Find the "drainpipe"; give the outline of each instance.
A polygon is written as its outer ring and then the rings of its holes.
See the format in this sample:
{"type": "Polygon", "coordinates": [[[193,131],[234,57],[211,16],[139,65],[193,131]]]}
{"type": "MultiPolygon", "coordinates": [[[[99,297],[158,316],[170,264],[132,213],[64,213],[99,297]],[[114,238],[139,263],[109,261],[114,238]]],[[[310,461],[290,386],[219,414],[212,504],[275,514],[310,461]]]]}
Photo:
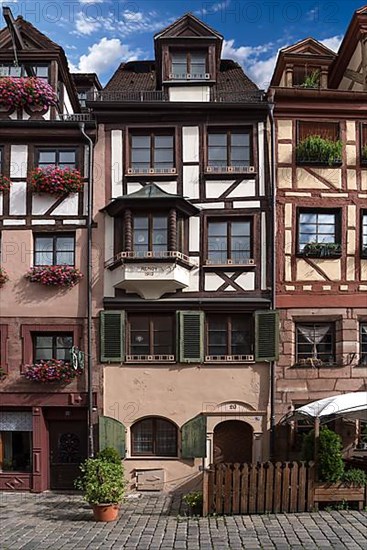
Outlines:
{"type": "Polygon", "coordinates": [[[89,146],[88,194],[87,199],[87,353],[87,379],[88,401],[88,456],[93,458],[94,454],[93,414],[93,364],[92,360],[93,356],[92,341],[92,233],[93,211],[93,143],[91,139],[85,132],[85,123],[79,123],[79,127],[83,135],[88,142],[89,146]]]}
{"type": "MultiPolygon", "coordinates": [[[[275,152],[276,148],[275,139],[274,108],[275,104],[271,95],[268,102],[269,110],[269,114],[271,130],[271,174],[270,172],[272,203],[271,201],[272,223],[272,273],[271,278],[272,282],[271,303],[271,309],[276,310],[276,226],[277,222],[276,211],[276,167],[275,152]]],[[[270,458],[274,460],[275,452],[275,376],[275,362],[271,360],[270,367],[270,458]]]]}

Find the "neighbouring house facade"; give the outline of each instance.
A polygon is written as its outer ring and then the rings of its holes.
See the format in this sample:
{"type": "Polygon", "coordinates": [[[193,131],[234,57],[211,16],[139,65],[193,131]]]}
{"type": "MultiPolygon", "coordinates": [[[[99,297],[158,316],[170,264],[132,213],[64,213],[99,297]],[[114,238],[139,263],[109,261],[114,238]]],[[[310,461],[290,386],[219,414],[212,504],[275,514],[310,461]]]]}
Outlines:
{"type": "MultiPolygon", "coordinates": [[[[81,129],[95,139],[94,124],[86,122],[82,129],[78,124],[80,108],[77,92],[62,49],[19,16],[15,21],[7,9],[6,16],[7,27],[0,31],[0,221],[1,243],[0,335],[1,349],[0,414],[0,489],[41,491],[49,488],[58,489],[72,488],[80,461],[87,456],[88,401],[86,367],[79,361],[74,362],[77,372],[70,366],[72,346],[86,352],[88,331],[87,303],[88,283],[93,289],[93,307],[98,306],[99,286],[99,255],[98,235],[94,236],[95,250],[92,279],[88,281],[87,256],[87,227],[90,144],[81,129]],[[27,105],[6,98],[12,93],[27,105]],[[14,49],[18,58],[15,64],[14,49]]],[[[91,391],[93,406],[97,407],[99,392],[98,372],[96,370],[91,391]]],[[[98,191],[94,197],[95,211],[99,209],[98,191]]],[[[92,327],[93,343],[96,338],[92,327]]]]}
{"type": "Polygon", "coordinates": [[[276,315],[271,312],[271,236],[272,232],[271,197],[268,164],[267,104],[263,95],[234,61],[221,59],[222,36],[191,15],[186,15],[155,36],[155,61],[131,61],[121,65],[103,90],[95,93],[88,105],[94,111],[99,138],[95,148],[95,164],[101,167],[101,185],[105,190],[104,225],[105,237],[104,308],[101,314],[101,340],[100,349],[104,402],[100,430],[103,445],[116,438],[125,457],[125,466],[130,488],[168,490],[185,484],[198,474],[200,465],[212,463],[267,460],[269,453],[269,363],[274,357],[276,345],[276,315]]]}
{"type": "MultiPolygon", "coordinates": [[[[337,54],[310,37],[280,52],[269,90],[269,97],[274,103],[276,142],[275,151],[277,170],[277,293],[276,306],[280,313],[280,357],[276,367],[276,415],[278,420],[292,408],[335,394],[366,389],[367,371],[367,171],[366,62],[367,50],[366,39],[367,9],[363,8],[355,13],[337,54]]],[[[300,436],[308,427],[296,424],[278,432],[277,456],[290,458],[299,451],[300,436]]],[[[345,449],[351,449],[355,442],[355,426],[340,424],[337,428],[343,435],[345,449]]]]}

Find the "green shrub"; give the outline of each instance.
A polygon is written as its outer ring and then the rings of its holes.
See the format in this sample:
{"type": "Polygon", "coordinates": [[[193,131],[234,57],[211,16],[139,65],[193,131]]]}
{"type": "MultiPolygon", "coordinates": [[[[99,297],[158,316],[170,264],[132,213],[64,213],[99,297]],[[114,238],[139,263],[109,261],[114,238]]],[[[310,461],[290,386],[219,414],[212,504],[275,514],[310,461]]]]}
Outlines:
{"type": "Polygon", "coordinates": [[[115,449],[111,447],[107,447],[101,451],[97,454],[97,458],[104,460],[111,463],[120,464],[121,462],[121,458],[119,454],[115,449]]]}
{"type": "Polygon", "coordinates": [[[320,83],[320,76],[321,74],[320,70],[316,69],[309,74],[305,76],[304,82],[302,83],[302,87],[307,88],[315,88],[319,87],[320,83]]]}
{"type": "Polygon", "coordinates": [[[342,477],[342,481],[346,483],[346,484],[362,486],[367,485],[367,476],[366,472],[360,469],[354,468],[353,468],[344,472],[343,476],[342,477]]]}
{"type": "Polygon", "coordinates": [[[200,491],[193,491],[183,496],[183,499],[185,503],[189,506],[190,510],[200,512],[202,511],[203,499],[203,493],[200,491]]]}
{"type": "Polygon", "coordinates": [[[311,135],[299,142],[296,148],[296,156],[298,161],[307,161],[324,163],[331,166],[336,162],[340,162],[342,155],[342,141],[340,140],[332,141],[334,140],[325,139],[318,135],[311,135]]]}
{"type": "Polygon", "coordinates": [[[79,466],[82,473],[81,477],[75,481],[75,487],[83,491],[85,500],[90,504],[118,504],[122,501],[124,496],[126,483],[124,477],[124,469],[121,460],[119,464],[99,458],[91,458],[86,460],[79,466]]]}
{"type": "MultiPolygon", "coordinates": [[[[342,478],[344,470],[344,464],[341,451],[342,449],[341,437],[331,430],[326,427],[320,429],[319,443],[318,464],[318,476],[320,481],[331,482],[337,482],[342,478]]],[[[314,460],[314,430],[312,430],[304,437],[302,452],[304,460],[309,461],[314,460]]]]}

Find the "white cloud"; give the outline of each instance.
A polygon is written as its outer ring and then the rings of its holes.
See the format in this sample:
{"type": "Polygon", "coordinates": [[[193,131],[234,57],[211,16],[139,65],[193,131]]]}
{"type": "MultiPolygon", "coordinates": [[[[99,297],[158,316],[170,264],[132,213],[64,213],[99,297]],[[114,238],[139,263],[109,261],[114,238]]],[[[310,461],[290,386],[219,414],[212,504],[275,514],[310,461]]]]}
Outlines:
{"type": "Polygon", "coordinates": [[[101,23],[98,19],[87,17],[83,13],[79,12],[76,16],[76,21],[75,19],[76,27],[76,33],[84,35],[90,35],[96,31],[101,28],[101,23]]]}
{"type": "Polygon", "coordinates": [[[88,48],[88,53],[81,56],[77,65],[74,64],[69,61],[69,67],[72,72],[95,72],[101,76],[112,69],[116,69],[120,63],[130,61],[141,56],[143,52],[139,49],[135,50],[131,50],[127,45],[122,44],[120,40],[116,38],[110,39],[104,37],[99,41],[88,48]]]}
{"type": "Polygon", "coordinates": [[[342,41],[343,37],[342,35],[337,35],[321,40],[320,41],[323,45],[336,52],[337,52],[339,48],[342,41]]]}
{"type": "Polygon", "coordinates": [[[277,55],[272,54],[270,57],[263,59],[264,54],[267,54],[274,51],[274,44],[270,42],[256,46],[243,46],[235,47],[234,40],[224,41],[222,57],[235,60],[242,66],[248,75],[260,88],[265,89],[269,84],[276,60],[277,55]]]}
{"type": "Polygon", "coordinates": [[[79,3],[82,4],[91,4],[95,3],[94,4],[102,3],[105,1],[103,0],[79,0],[79,3]]]}
{"type": "Polygon", "coordinates": [[[232,0],[224,0],[224,1],[216,3],[210,4],[209,2],[205,2],[204,5],[205,7],[201,8],[201,9],[196,11],[195,14],[201,16],[207,15],[211,15],[220,11],[222,11],[230,5],[231,1],[232,0]]]}
{"type": "Polygon", "coordinates": [[[250,66],[249,65],[248,73],[249,75],[259,87],[261,89],[265,89],[265,90],[269,87],[271,79],[275,66],[278,53],[268,58],[263,60],[259,60],[250,66]]]}

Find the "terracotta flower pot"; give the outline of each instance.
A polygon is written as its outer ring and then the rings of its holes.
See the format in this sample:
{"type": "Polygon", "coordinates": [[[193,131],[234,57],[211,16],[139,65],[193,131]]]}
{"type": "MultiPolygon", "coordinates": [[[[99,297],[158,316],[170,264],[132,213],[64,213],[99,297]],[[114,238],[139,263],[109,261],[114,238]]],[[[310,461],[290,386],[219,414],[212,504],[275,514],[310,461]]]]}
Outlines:
{"type": "Polygon", "coordinates": [[[115,521],[118,517],[120,506],[117,504],[96,504],[92,505],[94,517],[95,521],[108,522],[115,521]]]}

